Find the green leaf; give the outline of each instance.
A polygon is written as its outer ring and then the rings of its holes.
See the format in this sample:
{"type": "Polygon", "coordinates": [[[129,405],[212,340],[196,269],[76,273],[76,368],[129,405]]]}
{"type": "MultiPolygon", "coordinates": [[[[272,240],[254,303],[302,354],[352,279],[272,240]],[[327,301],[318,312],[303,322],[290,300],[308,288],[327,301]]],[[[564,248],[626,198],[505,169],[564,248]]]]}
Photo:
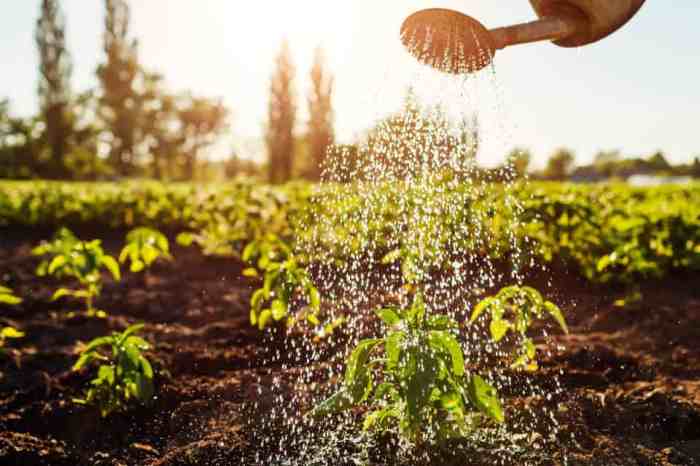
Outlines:
{"type": "Polygon", "coordinates": [[[495,342],[501,341],[507,333],[513,326],[507,321],[499,318],[494,317],[491,322],[489,327],[492,340],[495,342]]]}
{"type": "Polygon", "coordinates": [[[87,345],[83,351],[83,354],[96,350],[98,347],[111,345],[116,343],[115,337],[111,336],[105,336],[99,337],[94,339],[87,345]]]}
{"type": "Polygon", "coordinates": [[[470,323],[474,323],[483,312],[498,301],[495,297],[488,297],[478,303],[475,307],[473,311],[470,319],[470,323]]]}
{"type": "Polygon", "coordinates": [[[345,381],[346,386],[352,386],[354,383],[359,370],[366,365],[370,354],[374,347],[382,341],[378,339],[367,339],[358,343],[358,344],[349,357],[346,362],[345,381]]]}
{"type": "Polygon", "coordinates": [[[21,303],[22,299],[16,296],[10,292],[6,293],[0,292],[0,303],[6,304],[9,305],[16,305],[21,303]]]}
{"type": "Polygon", "coordinates": [[[54,257],[49,264],[48,268],[48,272],[49,274],[53,274],[60,268],[64,266],[67,262],[67,260],[65,256],[61,255],[54,257]]]}
{"type": "Polygon", "coordinates": [[[246,245],[243,251],[242,255],[242,259],[247,262],[250,262],[253,257],[258,253],[258,247],[256,242],[251,242],[246,245]]]}
{"type": "Polygon", "coordinates": [[[456,338],[452,335],[444,331],[430,331],[430,338],[434,346],[445,351],[450,355],[452,362],[452,370],[455,376],[460,377],[464,375],[464,357],[462,349],[456,338]]]}
{"type": "Polygon", "coordinates": [[[274,299],[271,304],[271,308],[272,316],[275,321],[279,321],[286,317],[287,313],[287,306],[284,302],[279,299],[274,299]]]}
{"type": "Polygon", "coordinates": [[[424,319],[425,313],[425,304],[421,293],[417,293],[414,298],[411,308],[407,316],[408,320],[411,324],[416,325],[424,319]]]}
{"type": "Polygon", "coordinates": [[[251,267],[243,270],[242,275],[246,277],[254,278],[255,277],[259,277],[259,273],[258,273],[257,269],[251,267]]]}
{"type": "Polygon", "coordinates": [[[352,408],[354,406],[352,398],[344,387],[333,395],[316,406],[310,413],[311,416],[318,417],[325,416],[329,414],[336,413],[352,408]]]}
{"type": "Polygon", "coordinates": [[[441,407],[449,412],[462,412],[462,399],[461,395],[455,392],[449,392],[443,394],[440,399],[441,407]]]}
{"type": "Polygon", "coordinates": [[[192,245],[194,241],[194,235],[190,233],[186,232],[185,232],[178,234],[176,238],[176,242],[180,245],[184,247],[188,247],[192,245]]]}
{"type": "Polygon", "coordinates": [[[318,311],[320,308],[320,294],[317,288],[311,286],[308,290],[310,303],[310,307],[315,310],[318,311]]]}
{"type": "Polygon", "coordinates": [[[128,245],[124,246],[119,255],[118,259],[120,263],[124,263],[129,256],[132,255],[132,251],[134,251],[136,245],[132,244],[126,244],[128,245]]]}
{"type": "Polygon", "coordinates": [[[120,268],[118,263],[113,257],[105,254],[102,258],[102,263],[105,267],[111,273],[115,280],[119,281],[121,278],[120,268]]]}
{"type": "Polygon", "coordinates": [[[380,309],[375,312],[380,319],[388,326],[393,326],[398,324],[402,321],[395,309],[389,308],[383,308],[385,309],[380,309]]]}
{"type": "Polygon", "coordinates": [[[403,342],[406,336],[405,332],[392,332],[385,338],[385,352],[387,357],[386,366],[387,371],[392,371],[397,367],[400,359],[401,351],[403,342]]]}
{"type": "Polygon", "coordinates": [[[479,410],[501,424],[505,420],[503,410],[498,395],[497,390],[478,375],[473,375],[469,381],[468,390],[470,399],[479,410]]]}
{"type": "Polygon", "coordinates": [[[51,301],[55,301],[63,297],[68,296],[72,296],[76,293],[72,290],[70,290],[65,288],[61,288],[55,291],[50,299],[51,301]]]}
{"type": "Polygon", "coordinates": [[[122,344],[128,338],[136,333],[140,331],[144,328],[145,324],[141,323],[137,324],[134,324],[130,326],[122,333],[120,337],[119,344],[122,344]]]}
{"type": "Polygon", "coordinates": [[[4,338],[15,339],[21,338],[25,336],[25,333],[18,330],[12,327],[4,327],[0,332],[0,337],[4,339],[4,338]]]}
{"type": "Polygon", "coordinates": [[[566,334],[568,334],[569,330],[567,325],[563,314],[559,307],[553,303],[549,301],[544,303],[545,309],[556,321],[566,334]]]}
{"type": "Polygon", "coordinates": [[[428,317],[427,321],[427,325],[428,329],[433,330],[446,330],[458,327],[457,323],[450,317],[445,315],[434,315],[428,317]]]}
{"type": "Polygon", "coordinates": [[[133,273],[138,273],[144,270],[146,266],[146,264],[140,260],[136,259],[132,259],[131,262],[130,267],[130,271],[133,273]]]}
{"type": "Polygon", "coordinates": [[[316,315],[316,314],[311,313],[313,314],[306,315],[308,316],[306,318],[308,322],[315,326],[316,326],[320,325],[320,321],[316,315]]]}
{"type": "Polygon", "coordinates": [[[265,291],[262,289],[257,289],[253,294],[251,298],[251,308],[257,312],[258,311],[259,311],[265,299],[265,291]]]}
{"type": "Polygon", "coordinates": [[[269,309],[265,309],[260,312],[260,313],[258,317],[258,327],[260,330],[264,330],[272,316],[272,311],[269,309]]]}
{"type": "Polygon", "coordinates": [[[397,261],[401,256],[401,251],[400,249],[396,249],[386,254],[381,260],[382,264],[387,265],[391,264],[397,261]]]}

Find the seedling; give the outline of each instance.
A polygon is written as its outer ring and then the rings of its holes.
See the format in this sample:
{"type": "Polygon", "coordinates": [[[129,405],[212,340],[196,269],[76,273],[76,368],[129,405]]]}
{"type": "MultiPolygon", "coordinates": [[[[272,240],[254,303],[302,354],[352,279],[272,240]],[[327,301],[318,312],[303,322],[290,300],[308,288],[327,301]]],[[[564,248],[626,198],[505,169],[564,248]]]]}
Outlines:
{"type": "Polygon", "coordinates": [[[95,405],[99,407],[101,415],[105,417],[114,412],[124,412],[134,402],[146,405],[151,402],[154,392],[153,380],[154,376],[152,366],[142,352],[150,348],[150,344],[136,334],[143,328],[142,324],[131,326],[121,333],[116,332],[109,336],[100,337],[93,340],[83,349],[78,360],[73,367],[74,372],[99,362],[96,378],[92,379],[84,399],[74,399],[77,404],[95,405]]]}
{"type": "Polygon", "coordinates": [[[119,256],[119,262],[125,264],[128,260],[130,263],[130,271],[136,273],[140,272],[149,267],[158,259],[172,259],[168,239],[160,232],[151,228],[140,227],[129,232],[126,237],[126,243],[119,256]]]}
{"type": "Polygon", "coordinates": [[[56,276],[71,277],[77,280],[81,287],[77,290],[65,288],[58,289],[52,296],[52,300],[57,300],[66,296],[71,296],[85,301],[86,311],[88,316],[106,317],[106,312],[94,308],[94,300],[101,293],[102,285],[101,269],[105,268],[112,274],[115,280],[120,280],[120,272],[119,265],[113,257],[105,253],[99,239],[88,242],[79,241],[66,251],[62,251],[54,256],[47,267],[47,274],[56,276]]]}
{"type": "Polygon", "coordinates": [[[535,372],[538,368],[536,357],[536,348],[534,343],[527,333],[534,319],[542,319],[548,314],[557,322],[564,332],[568,333],[568,328],[562,312],[556,305],[549,301],[545,301],[538,291],[530,287],[511,286],[501,290],[497,295],[484,299],[474,309],[469,322],[474,323],[485,311],[491,314],[491,321],[489,326],[491,338],[494,342],[501,342],[509,333],[518,336],[519,342],[516,358],[511,367],[535,372]]]}
{"type": "Polygon", "coordinates": [[[36,269],[37,276],[42,277],[49,275],[53,275],[57,278],[63,278],[63,270],[54,270],[54,273],[48,272],[53,259],[59,256],[66,256],[70,255],[74,248],[80,241],[68,228],[61,228],[54,236],[50,242],[43,242],[32,250],[32,254],[36,256],[40,256],[44,257],[36,269]]]}
{"type": "MultiPolygon", "coordinates": [[[[16,339],[24,337],[24,333],[12,327],[8,326],[0,329],[0,354],[2,354],[7,339],[16,339]]],[[[21,303],[22,299],[16,296],[11,289],[0,285],[0,303],[8,305],[16,305],[21,303]]]]}
{"type": "Polygon", "coordinates": [[[412,303],[406,308],[393,307],[382,309],[376,312],[386,328],[385,337],[362,340],[347,359],[344,379],[340,390],[316,407],[311,413],[316,416],[345,410],[365,404],[369,409],[364,418],[364,430],[386,430],[397,424],[401,435],[420,444],[430,434],[441,440],[463,436],[487,422],[500,423],[504,421],[504,413],[495,388],[478,375],[466,372],[463,351],[456,337],[457,322],[447,316],[430,314],[420,292],[414,295],[412,303]]]}
{"type": "MultiPolygon", "coordinates": [[[[262,274],[263,286],[254,292],[251,298],[250,320],[252,325],[256,325],[262,330],[273,322],[285,320],[289,328],[297,322],[305,320],[315,326],[319,326],[320,296],[307,271],[302,265],[299,257],[294,254],[290,246],[276,236],[269,234],[263,238],[249,243],[244,250],[243,259],[250,262],[256,262],[257,268],[249,268],[243,271],[245,276],[258,277],[262,274]],[[298,312],[292,313],[294,305],[304,303],[298,312]]],[[[325,331],[331,331],[341,322],[336,320],[325,331]]]]}

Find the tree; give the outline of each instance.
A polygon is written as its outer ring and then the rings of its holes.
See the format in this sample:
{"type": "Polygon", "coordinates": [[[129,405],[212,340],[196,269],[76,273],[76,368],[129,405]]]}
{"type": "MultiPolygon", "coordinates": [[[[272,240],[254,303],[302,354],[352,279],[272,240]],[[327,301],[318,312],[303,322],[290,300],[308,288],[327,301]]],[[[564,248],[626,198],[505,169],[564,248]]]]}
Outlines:
{"type": "Polygon", "coordinates": [[[130,17],[129,7],[125,0],[105,0],[106,12],[104,39],[104,50],[107,61],[98,68],[98,76],[101,86],[101,115],[108,129],[111,148],[108,160],[120,176],[127,176],[134,173],[136,166],[136,146],[140,143],[138,131],[141,117],[141,102],[136,89],[136,82],[142,72],[138,61],[137,42],[128,38],[130,17]]]}
{"type": "Polygon", "coordinates": [[[214,143],[217,137],[226,126],[227,111],[221,101],[200,97],[195,97],[187,94],[181,98],[178,114],[181,126],[180,130],[183,136],[182,147],[182,154],[184,158],[184,175],[191,180],[196,178],[197,162],[202,149],[214,143]]]}
{"type": "Polygon", "coordinates": [[[600,151],[595,155],[593,165],[596,172],[607,177],[610,177],[616,175],[619,168],[622,157],[619,150],[613,150],[611,151],[600,151]]]}
{"type": "Polygon", "coordinates": [[[528,171],[529,166],[531,162],[532,157],[530,152],[528,149],[520,148],[516,148],[507,156],[507,165],[512,168],[516,177],[521,178],[525,177],[528,171]]]}
{"type": "Polygon", "coordinates": [[[40,151],[40,136],[41,130],[36,118],[22,119],[11,115],[9,101],[0,99],[0,178],[29,178],[37,175],[38,166],[38,155],[40,151]]]}
{"type": "Polygon", "coordinates": [[[314,63],[311,70],[311,93],[308,99],[309,112],[310,118],[308,128],[308,140],[311,163],[308,175],[312,180],[320,180],[328,147],[334,143],[334,137],[332,97],[334,82],[333,76],[329,74],[325,67],[325,61],[322,49],[318,47],[315,53],[314,63]]]}
{"type": "Polygon", "coordinates": [[[665,156],[662,151],[658,151],[651,156],[650,156],[647,162],[650,169],[654,172],[666,172],[670,171],[672,167],[667,160],[665,156]]]}
{"type": "Polygon", "coordinates": [[[270,87],[270,96],[266,129],[266,140],[269,168],[269,182],[274,183],[283,183],[291,178],[293,164],[293,155],[295,147],[294,140],[294,131],[296,120],[296,98],[293,88],[295,71],[288,42],[284,40],[276,60],[276,65],[270,87]]]}
{"type": "Polygon", "coordinates": [[[177,157],[181,151],[185,139],[182,133],[178,110],[178,98],[167,91],[163,84],[163,77],[156,73],[144,73],[143,80],[143,90],[140,97],[142,108],[143,118],[141,129],[146,151],[150,156],[150,175],[158,179],[169,179],[175,176],[177,157]]]}
{"type": "Polygon", "coordinates": [[[556,151],[550,158],[545,169],[544,174],[546,178],[554,180],[563,180],[566,178],[573,168],[575,160],[575,156],[570,150],[563,148],[556,151]]]}
{"type": "Polygon", "coordinates": [[[65,19],[59,8],[58,0],[42,0],[40,16],[37,22],[35,37],[39,53],[40,67],[40,76],[38,90],[41,112],[41,117],[45,126],[45,140],[50,152],[49,162],[45,176],[59,178],[66,177],[66,168],[65,159],[68,148],[68,140],[72,133],[71,96],[70,81],[72,70],[72,66],[69,54],[66,47],[65,28],[65,19]]]}

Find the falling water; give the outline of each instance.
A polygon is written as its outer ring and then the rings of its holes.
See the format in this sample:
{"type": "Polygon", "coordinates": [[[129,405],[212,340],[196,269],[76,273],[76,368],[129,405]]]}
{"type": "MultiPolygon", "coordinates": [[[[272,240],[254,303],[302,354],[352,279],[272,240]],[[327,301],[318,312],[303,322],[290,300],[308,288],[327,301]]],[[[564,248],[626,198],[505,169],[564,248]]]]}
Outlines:
{"type": "MultiPolygon", "coordinates": [[[[344,359],[359,340],[376,334],[379,328],[372,312],[381,305],[405,301],[406,277],[423,285],[426,302],[431,312],[449,315],[465,323],[475,302],[504,285],[523,283],[528,247],[516,233],[522,207],[513,192],[519,186],[512,165],[486,171],[479,166],[485,150],[505,152],[510,140],[501,92],[492,66],[478,73],[449,76],[421,66],[414,75],[401,108],[380,118],[357,146],[339,146],[329,149],[322,184],[316,188],[311,217],[299,225],[297,250],[311,259],[313,279],[323,295],[326,321],[343,318],[346,322],[330,336],[320,327],[315,334],[292,335],[265,365],[283,370],[275,376],[261,372],[256,403],[250,407],[259,464],[302,465],[348,464],[443,464],[451,458],[457,465],[482,461],[486,464],[537,464],[548,447],[558,442],[557,414],[544,406],[561,388],[555,379],[542,383],[538,379],[508,370],[503,349],[488,342],[488,332],[481,326],[464,327],[460,333],[468,367],[488,377],[498,388],[507,408],[507,422],[502,427],[478,430],[469,438],[450,446],[450,452],[419,449],[393,435],[379,436],[362,432],[356,411],[324,419],[310,419],[303,414],[335,389],[344,368],[344,359]],[[391,260],[392,252],[403,260],[391,260]],[[494,202],[494,195],[505,201],[494,202]]],[[[459,50],[460,68],[468,71],[485,57],[467,57],[459,50]]],[[[444,56],[421,60],[430,63],[454,59],[446,48],[444,56]]],[[[420,45],[430,49],[430,42],[423,41],[420,45]]]]}

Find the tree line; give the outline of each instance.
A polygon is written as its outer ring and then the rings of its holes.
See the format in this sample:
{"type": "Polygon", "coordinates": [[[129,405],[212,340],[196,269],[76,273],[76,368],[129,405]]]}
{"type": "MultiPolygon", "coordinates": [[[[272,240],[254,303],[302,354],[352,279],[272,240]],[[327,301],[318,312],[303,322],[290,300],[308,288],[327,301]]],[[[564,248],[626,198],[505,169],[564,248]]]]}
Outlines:
{"type": "MultiPolygon", "coordinates": [[[[9,99],[0,100],[0,178],[34,178],[87,180],[144,177],[169,180],[192,180],[204,177],[209,162],[203,158],[205,150],[213,146],[228,128],[230,112],[218,98],[196,95],[188,91],[172,92],[166,87],[164,76],[146,69],[139,60],[139,43],[130,35],[130,10],[127,0],[104,0],[105,16],[102,44],[102,60],[96,70],[97,87],[83,92],[75,92],[71,86],[72,62],[66,39],[67,23],[58,0],[42,0],[35,30],[35,39],[39,57],[38,114],[27,118],[12,116],[9,99]]],[[[334,141],[332,98],[334,80],[326,68],[323,53],[319,47],[311,72],[312,89],[308,101],[310,120],[301,145],[296,130],[297,101],[294,90],[295,70],[289,46],[285,41],[278,55],[270,86],[270,99],[265,138],[269,160],[262,168],[233,155],[219,166],[229,177],[241,172],[258,172],[265,169],[271,182],[283,182],[298,174],[318,180],[325,150],[334,141]],[[301,152],[304,160],[294,160],[301,152]]]]}

